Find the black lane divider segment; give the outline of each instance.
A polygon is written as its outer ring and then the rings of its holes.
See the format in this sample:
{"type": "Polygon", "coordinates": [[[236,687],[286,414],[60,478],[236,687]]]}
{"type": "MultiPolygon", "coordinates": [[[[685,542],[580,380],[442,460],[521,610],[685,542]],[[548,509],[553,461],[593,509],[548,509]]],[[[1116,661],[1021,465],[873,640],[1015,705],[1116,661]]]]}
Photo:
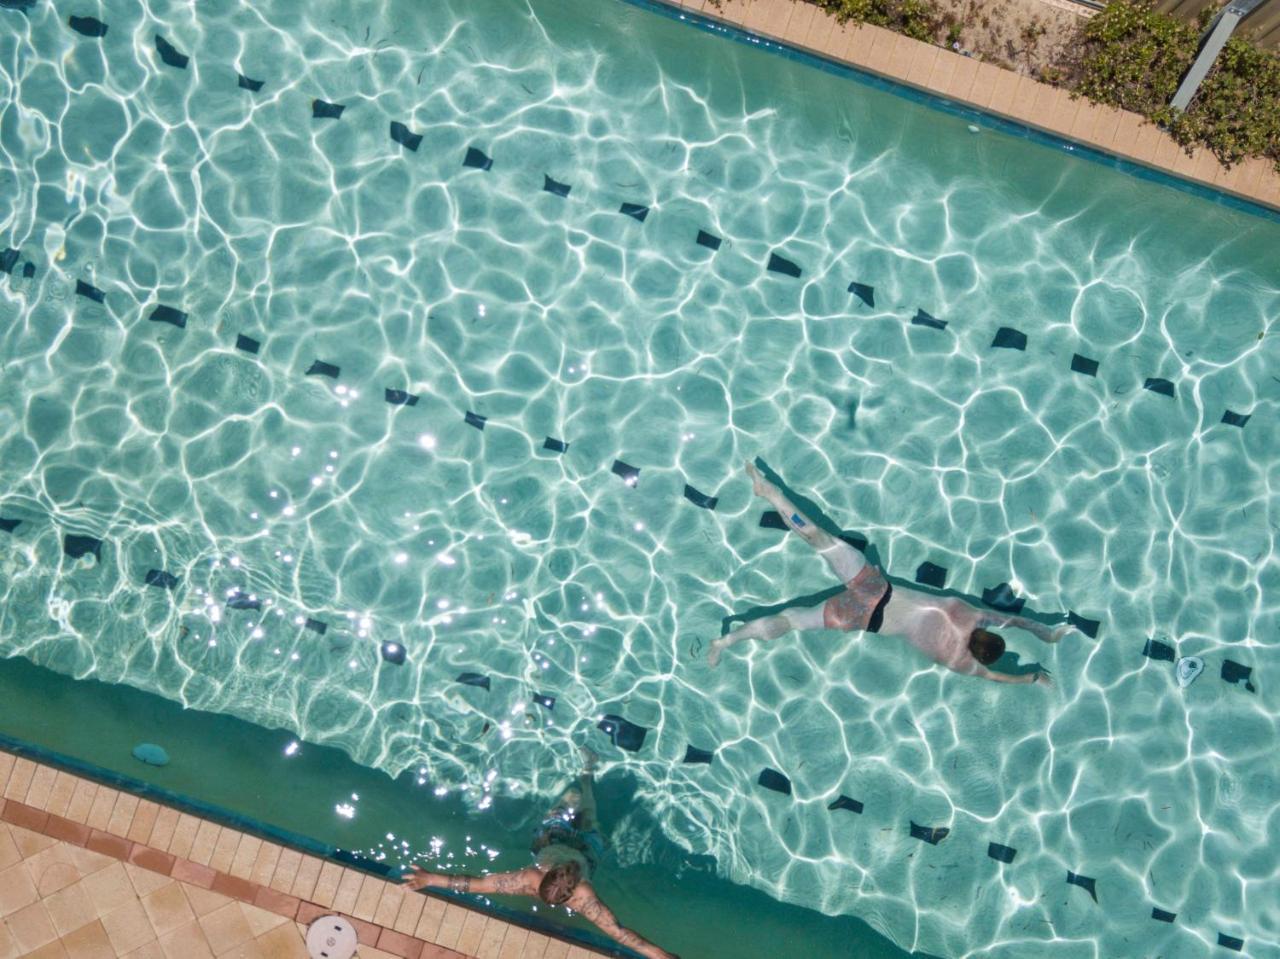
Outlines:
{"type": "Polygon", "coordinates": [[[647,217],[650,211],[650,207],[642,205],[624,202],[621,205],[619,212],[634,219],[639,222],[643,223],[647,217]]]}
{"type": "Polygon", "coordinates": [[[1001,327],[997,332],[991,344],[992,348],[1010,349],[1020,351],[1025,351],[1027,343],[1027,334],[1013,328],[1001,327]]]}
{"type": "Polygon", "coordinates": [[[338,379],[340,374],[340,368],[331,364],[316,359],[304,374],[306,375],[316,375],[329,377],[334,379],[338,379]]]}
{"type": "Polygon", "coordinates": [[[640,468],[632,466],[617,458],[613,464],[611,470],[614,474],[619,476],[629,486],[637,486],[640,473],[640,468]]]}
{"type": "Polygon", "coordinates": [[[864,804],[860,801],[851,798],[846,795],[842,794],[826,808],[830,811],[837,811],[842,810],[851,812],[857,814],[861,814],[864,809],[864,804]]]}
{"type": "Polygon", "coordinates": [[[179,328],[185,328],[188,314],[167,305],[160,304],[156,306],[149,318],[150,321],[167,323],[179,328]]]}
{"type": "Polygon", "coordinates": [[[1096,890],[1096,882],[1094,878],[1081,875],[1068,871],[1066,881],[1069,884],[1079,886],[1088,892],[1096,903],[1098,902],[1096,890]]]}
{"type": "Polygon", "coordinates": [[[235,345],[236,349],[252,354],[258,354],[261,345],[260,341],[243,334],[237,334],[236,344],[235,345]]]}
{"type": "Polygon", "coordinates": [[[145,576],[145,584],[156,587],[171,590],[175,588],[179,585],[180,581],[178,577],[166,571],[157,569],[150,569],[145,576]]]}
{"type": "Polygon", "coordinates": [[[918,325],[940,330],[945,330],[948,321],[941,320],[921,309],[917,309],[917,311],[911,322],[914,325],[918,325]]]}
{"type": "Polygon", "coordinates": [[[946,838],[950,831],[950,827],[929,827],[920,825],[910,820],[910,836],[932,845],[936,845],[946,838]]]}
{"type": "Polygon", "coordinates": [[[548,436],[544,439],[543,449],[558,453],[566,453],[569,447],[569,443],[559,439],[548,436]]]}
{"type": "Polygon", "coordinates": [[[1171,912],[1166,911],[1156,907],[1153,907],[1151,915],[1152,919],[1163,922],[1170,923],[1174,922],[1176,918],[1176,914],[1171,912]]]}
{"type": "Polygon", "coordinates": [[[712,764],[714,757],[714,752],[698,748],[692,745],[687,745],[686,752],[682,762],[689,764],[712,764]]]}
{"type": "Polygon", "coordinates": [[[390,121],[390,136],[393,141],[416,153],[424,135],[414,133],[404,124],[398,121],[390,121]]]}
{"type": "Polygon", "coordinates": [[[686,484],[684,488],[684,497],[698,506],[705,509],[714,511],[718,502],[718,497],[706,495],[690,485],[686,484]]]}
{"type": "Polygon", "coordinates": [[[1174,398],[1175,394],[1174,384],[1170,381],[1162,378],[1147,378],[1144,383],[1144,389],[1167,397],[1174,398]]]}
{"type": "Polygon", "coordinates": [[[1014,848],[997,843],[991,842],[988,848],[988,856],[993,859],[1006,864],[1012,863],[1016,856],[1017,852],[1014,848]]]}
{"type": "Polygon", "coordinates": [[[161,60],[167,65],[179,69],[185,69],[189,61],[189,57],[181,53],[164,38],[158,34],[155,37],[155,45],[161,60]]]}
{"type": "Polygon", "coordinates": [[[320,635],[324,635],[327,631],[328,627],[327,623],[309,617],[304,620],[304,628],[314,632],[320,635]]]}
{"type": "Polygon", "coordinates": [[[94,38],[102,38],[107,34],[108,25],[92,17],[71,15],[68,21],[70,28],[87,37],[94,38]]]}
{"type": "Polygon", "coordinates": [[[1159,661],[1175,662],[1177,657],[1175,649],[1167,644],[1155,639],[1148,639],[1143,650],[1143,655],[1151,659],[1159,661]]]}
{"type": "Polygon", "coordinates": [[[483,432],[488,418],[467,410],[464,419],[465,423],[483,432]]]}
{"type": "Polygon", "coordinates": [[[775,253],[771,253],[766,268],[770,272],[774,272],[794,278],[800,278],[802,275],[802,270],[796,263],[775,253]]]}
{"type": "Polygon", "coordinates": [[[1096,620],[1088,619],[1079,615],[1073,611],[1068,611],[1068,623],[1091,638],[1096,638],[1098,630],[1100,626],[1100,621],[1096,620]]]}
{"type": "Polygon", "coordinates": [[[697,234],[696,240],[696,244],[717,252],[722,244],[722,238],[700,229],[697,234]]]}
{"type": "Polygon", "coordinates": [[[1008,583],[1000,583],[996,587],[984,589],[982,598],[984,603],[990,607],[998,610],[1016,615],[1020,613],[1025,603],[1025,598],[1017,597],[1008,583]]]}
{"type": "Polygon", "coordinates": [[[11,274],[20,256],[20,250],[13,248],[7,248],[2,252],[0,252],[0,272],[7,274],[11,274]]]}
{"type": "Polygon", "coordinates": [[[89,536],[77,534],[65,534],[63,544],[64,553],[71,558],[80,558],[89,554],[94,555],[96,559],[101,560],[101,548],[103,544],[102,540],[89,536]]]}
{"type": "Polygon", "coordinates": [[[482,151],[474,147],[468,147],[463,162],[463,166],[476,169],[487,171],[491,170],[493,165],[493,159],[482,151]]]}
{"type": "Polygon", "coordinates": [[[1242,428],[1247,424],[1252,414],[1239,414],[1228,409],[1224,413],[1221,422],[1230,425],[1242,428]]]}
{"type": "Polygon", "coordinates": [[[597,727],[609,735],[614,745],[627,751],[636,752],[643,746],[648,730],[632,723],[620,716],[613,714],[607,714],[598,722],[597,727]]]}
{"type": "Polygon", "coordinates": [[[75,295],[80,296],[101,304],[105,303],[105,292],[77,278],[76,282],[75,295]]]}
{"type": "Polygon", "coordinates": [[[1092,377],[1096,377],[1099,366],[1099,361],[1085,357],[1079,354],[1074,354],[1072,359],[1071,370],[1078,373],[1092,377]]]}
{"type": "Polygon", "coordinates": [[[548,175],[544,174],[544,185],[543,190],[556,196],[563,198],[568,198],[572,188],[570,184],[561,182],[554,179],[548,175]]]}
{"type": "Polygon", "coordinates": [[[242,74],[238,74],[238,84],[239,88],[254,92],[261,91],[265,81],[252,79],[242,74]]]}
{"type": "Polygon", "coordinates": [[[312,119],[340,119],[345,109],[345,105],[327,102],[317,98],[312,100],[312,119]]]}
{"type": "Polygon", "coordinates": [[[792,784],[788,777],[771,768],[765,768],[759,775],[757,784],[767,789],[787,795],[792,795],[792,784]]]}
{"type": "Polygon", "coordinates": [[[1228,659],[1222,662],[1221,673],[1221,678],[1231,684],[1242,682],[1247,690],[1252,693],[1257,692],[1250,680],[1252,668],[1228,659]]]}
{"type": "Polygon", "coordinates": [[[552,696],[544,694],[533,694],[532,701],[536,704],[541,706],[549,710],[554,710],[556,702],[556,698],[552,696]]]}
{"type": "Polygon", "coordinates": [[[937,588],[945,588],[947,569],[926,561],[920,564],[916,572],[915,582],[937,588]]]}
{"type": "Polygon", "coordinates": [[[848,287],[848,292],[854,295],[859,299],[867,306],[873,308],[875,307],[874,292],[874,288],[869,285],[857,282],[851,282],[848,287]]]}
{"type": "Polygon", "coordinates": [[[10,533],[14,532],[21,522],[21,520],[9,518],[0,517],[0,531],[10,533]]]}
{"type": "Polygon", "coordinates": [[[463,684],[485,689],[487,691],[491,689],[491,681],[489,676],[484,675],[472,672],[464,672],[457,677],[456,682],[463,684]]]}
{"type": "Polygon", "coordinates": [[[415,406],[419,400],[418,396],[399,389],[389,388],[385,388],[385,399],[387,403],[394,405],[415,406]]]}

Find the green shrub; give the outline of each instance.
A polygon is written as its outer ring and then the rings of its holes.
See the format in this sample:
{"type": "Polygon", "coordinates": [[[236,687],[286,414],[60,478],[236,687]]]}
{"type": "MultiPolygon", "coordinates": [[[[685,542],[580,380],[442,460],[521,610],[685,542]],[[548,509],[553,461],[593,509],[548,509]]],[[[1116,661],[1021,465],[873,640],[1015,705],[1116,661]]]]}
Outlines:
{"type": "Polygon", "coordinates": [[[943,17],[937,4],[932,0],[809,0],[836,17],[843,22],[847,21],[864,22],[892,29],[915,39],[930,42],[935,40],[943,24],[943,17]]]}

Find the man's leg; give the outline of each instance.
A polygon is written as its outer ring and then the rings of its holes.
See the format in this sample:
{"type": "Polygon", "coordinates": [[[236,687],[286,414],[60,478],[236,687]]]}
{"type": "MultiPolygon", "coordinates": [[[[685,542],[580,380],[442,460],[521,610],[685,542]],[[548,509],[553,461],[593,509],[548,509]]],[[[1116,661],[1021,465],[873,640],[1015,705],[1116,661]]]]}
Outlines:
{"type": "Polygon", "coordinates": [[[713,667],[717,665],[721,655],[726,648],[744,640],[773,640],[792,630],[824,629],[824,607],[820,605],[813,607],[797,607],[788,609],[776,615],[755,620],[712,642],[707,659],[713,667]]]}
{"type": "Polygon", "coordinates": [[[855,577],[867,563],[862,553],[843,541],[831,535],[817,526],[788,500],[777,486],[765,479],[753,463],[749,460],[746,464],[746,470],[753,482],[753,492],[773,505],[789,528],[804,538],[824,559],[842,582],[847,582],[855,577]]]}
{"type": "Polygon", "coordinates": [[[580,751],[584,761],[583,770],[579,779],[581,819],[579,829],[584,832],[598,830],[598,821],[596,809],[596,803],[593,791],[593,772],[598,757],[593,751],[586,747],[581,747],[580,751]]]}

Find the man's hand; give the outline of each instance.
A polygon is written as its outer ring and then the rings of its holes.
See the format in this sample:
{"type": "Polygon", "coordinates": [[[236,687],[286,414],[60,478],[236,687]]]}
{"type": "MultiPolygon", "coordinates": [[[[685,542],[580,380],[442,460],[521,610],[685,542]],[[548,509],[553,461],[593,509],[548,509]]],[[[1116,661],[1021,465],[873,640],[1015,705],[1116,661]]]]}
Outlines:
{"type": "Polygon", "coordinates": [[[410,872],[401,878],[401,884],[413,890],[420,890],[424,888],[435,888],[438,884],[435,880],[443,878],[429,872],[416,865],[411,867],[410,872]]]}
{"type": "Polygon", "coordinates": [[[1042,685],[1050,688],[1054,685],[1049,671],[1043,667],[1039,667],[1038,671],[1034,678],[1033,683],[1042,685]]]}

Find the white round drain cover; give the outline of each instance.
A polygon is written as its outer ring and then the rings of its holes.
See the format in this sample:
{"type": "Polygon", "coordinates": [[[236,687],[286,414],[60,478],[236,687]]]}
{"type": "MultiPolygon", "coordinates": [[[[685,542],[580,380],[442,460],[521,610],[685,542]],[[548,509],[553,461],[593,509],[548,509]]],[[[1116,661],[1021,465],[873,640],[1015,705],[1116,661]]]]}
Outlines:
{"type": "Polygon", "coordinates": [[[350,922],[340,916],[328,915],[316,919],[310,926],[307,933],[306,942],[311,959],[352,959],[357,949],[357,934],[350,922]]]}
{"type": "Polygon", "coordinates": [[[1176,676],[1179,686],[1185,688],[1191,684],[1203,671],[1205,667],[1203,659],[1193,656],[1180,659],[1176,665],[1176,676]]]}

